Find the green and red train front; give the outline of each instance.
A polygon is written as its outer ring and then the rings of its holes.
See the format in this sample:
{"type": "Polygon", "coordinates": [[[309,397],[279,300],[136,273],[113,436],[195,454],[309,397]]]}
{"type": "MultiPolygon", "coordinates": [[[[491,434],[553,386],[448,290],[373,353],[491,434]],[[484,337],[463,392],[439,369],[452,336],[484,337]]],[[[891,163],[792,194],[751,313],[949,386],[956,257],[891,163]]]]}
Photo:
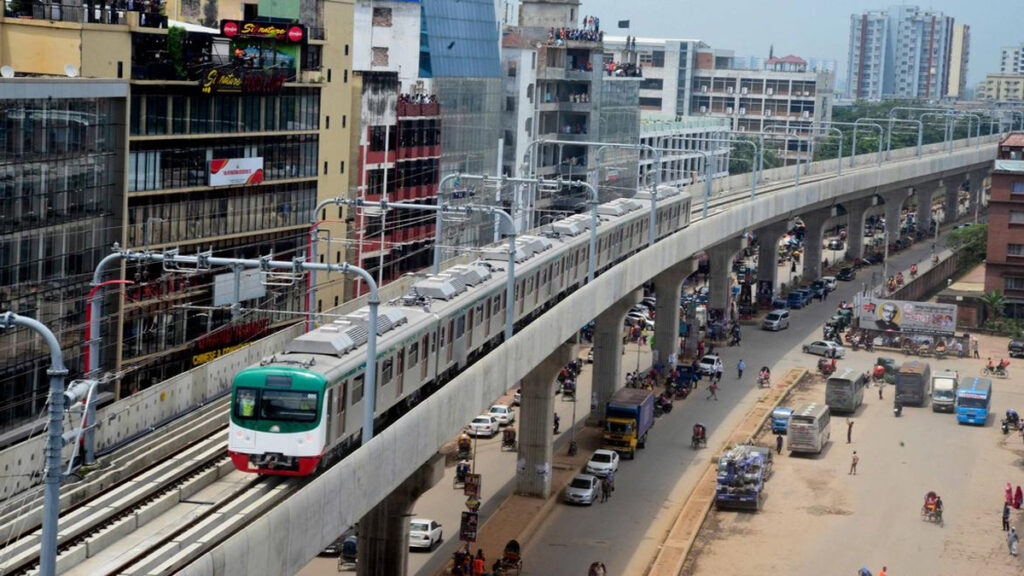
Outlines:
{"type": "Polygon", "coordinates": [[[266,366],[246,369],[236,375],[233,383],[228,448],[229,455],[238,470],[251,473],[300,476],[312,474],[317,468],[325,452],[327,434],[322,407],[327,381],[322,375],[307,369],[284,366],[266,366]]]}

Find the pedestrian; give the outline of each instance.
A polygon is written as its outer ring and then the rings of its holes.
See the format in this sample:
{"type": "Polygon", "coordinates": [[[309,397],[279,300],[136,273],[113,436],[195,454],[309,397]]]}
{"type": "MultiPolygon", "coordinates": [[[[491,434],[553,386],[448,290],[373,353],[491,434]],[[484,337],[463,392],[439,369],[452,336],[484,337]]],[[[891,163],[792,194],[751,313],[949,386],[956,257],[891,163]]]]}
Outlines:
{"type": "Polygon", "coordinates": [[[720,384],[723,374],[722,368],[718,368],[715,373],[714,376],[714,382],[716,386],[720,384]]]}
{"type": "Polygon", "coordinates": [[[797,270],[797,267],[796,260],[794,257],[794,259],[791,266],[791,274],[796,274],[797,270]]]}
{"type": "Polygon", "coordinates": [[[781,454],[781,453],[783,446],[783,439],[781,434],[778,434],[777,437],[776,444],[777,454],[781,454]]]}
{"type": "Polygon", "coordinates": [[[1005,490],[1005,503],[1012,505],[1013,503],[1013,489],[1011,483],[1006,483],[1005,490]]]}
{"type": "Polygon", "coordinates": [[[826,286],[823,292],[823,301],[827,301],[828,295],[829,295],[829,291],[826,286]]]}
{"type": "Polygon", "coordinates": [[[705,400],[711,400],[712,398],[717,401],[718,400],[717,395],[718,386],[717,381],[713,381],[709,387],[709,395],[705,400]]]}
{"type": "Polygon", "coordinates": [[[610,481],[606,478],[601,481],[602,487],[602,502],[606,502],[610,498],[611,488],[610,481]]]}
{"type": "Polygon", "coordinates": [[[852,431],[854,424],[854,422],[848,418],[847,419],[847,442],[849,445],[852,441],[852,431]]]}
{"type": "Polygon", "coordinates": [[[606,500],[605,494],[604,481],[602,480],[597,483],[597,492],[596,496],[599,502],[605,502],[606,500]]]}
{"type": "Polygon", "coordinates": [[[884,565],[880,573],[879,572],[879,576],[887,576],[887,567],[885,566],[884,565]]]}
{"type": "Polygon", "coordinates": [[[1008,533],[1007,540],[1008,548],[1010,555],[1015,556],[1017,555],[1017,545],[1019,539],[1015,528],[1011,527],[1008,533]]]}
{"type": "Polygon", "coordinates": [[[859,457],[856,451],[854,451],[852,457],[851,464],[849,472],[850,475],[856,475],[857,471],[857,466],[859,461],[859,457]]]}
{"type": "Polygon", "coordinates": [[[1009,525],[1010,511],[1010,505],[1004,502],[1004,506],[1002,514],[1002,531],[1008,531],[1010,527],[1009,525]]]}
{"type": "Polygon", "coordinates": [[[478,550],[472,564],[472,576],[482,576],[485,571],[485,558],[482,549],[478,548],[478,550]]]}
{"type": "Polygon", "coordinates": [[[1024,492],[1019,484],[1015,492],[1013,504],[1014,509],[1020,509],[1024,501],[1024,492]]]}
{"type": "Polygon", "coordinates": [[[979,359],[980,359],[979,349],[979,345],[978,341],[975,339],[971,341],[971,345],[973,350],[973,354],[974,358],[979,359]]]}
{"type": "Polygon", "coordinates": [[[878,394],[879,400],[883,400],[883,394],[884,380],[878,383],[878,394]]]}
{"type": "Polygon", "coordinates": [[[745,370],[745,362],[741,359],[740,359],[737,365],[738,379],[742,379],[744,368],[745,370]]]}

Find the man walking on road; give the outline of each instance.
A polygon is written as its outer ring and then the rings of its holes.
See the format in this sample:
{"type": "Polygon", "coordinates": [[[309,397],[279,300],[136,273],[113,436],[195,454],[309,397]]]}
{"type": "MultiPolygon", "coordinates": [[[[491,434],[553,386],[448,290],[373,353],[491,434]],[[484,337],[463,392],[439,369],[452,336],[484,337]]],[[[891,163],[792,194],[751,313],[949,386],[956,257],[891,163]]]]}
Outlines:
{"type": "Polygon", "coordinates": [[[854,422],[848,418],[847,419],[847,427],[848,425],[847,434],[847,442],[849,445],[852,441],[852,431],[854,424],[854,422]]]}
{"type": "Polygon", "coordinates": [[[713,380],[709,387],[709,396],[705,399],[709,400],[713,399],[718,402],[717,393],[718,385],[717,380],[713,380]]]}
{"type": "Polygon", "coordinates": [[[854,451],[852,457],[850,469],[849,474],[852,475],[856,475],[858,462],[859,462],[859,457],[856,451],[854,451]]]}
{"type": "Polygon", "coordinates": [[[1010,511],[1010,507],[1009,503],[1004,502],[1004,506],[1002,514],[1002,531],[1009,531],[1010,527],[1009,525],[1010,511]]]}
{"type": "Polygon", "coordinates": [[[740,359],[737,365],[738,377],[738,379],[742,379],[744,368],[745,370],[745,362],[741,359],[740,359]]]}
{"type": "Polygon", "coordinates": [[[1008,547],[1010,555],[1015,556],[1017,555],[1017,550],[1018,536],[1016,532],[1015,528],[1011,527],[1008,533],[1007,540],[1008,547]]]}
{"type": "Polygon", "coordinates": [[[776,446],[777,450],[777,454],[781,454],[781,451],[783,447],[783,439],[781,434],[778,434],[777,437],[776,446]]]}

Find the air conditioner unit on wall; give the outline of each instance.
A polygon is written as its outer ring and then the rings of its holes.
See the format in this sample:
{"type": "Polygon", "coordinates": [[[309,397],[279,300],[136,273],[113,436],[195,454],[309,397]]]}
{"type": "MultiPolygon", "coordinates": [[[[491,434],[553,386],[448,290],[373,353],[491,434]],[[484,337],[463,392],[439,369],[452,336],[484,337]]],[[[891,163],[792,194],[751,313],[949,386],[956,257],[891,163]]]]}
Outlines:
{"type": "Polygon", "coordinates": [[[731,107],[727,107],[727,110],[726,108],[728,114],[732,114],[734,112],[734,108],[730,106],[731,107]]]}
{"type": "Polygon", "coordinates": [[[741,94],[745,95],[748,94],[749,89],[747,87],[743,87],[741,90],[741,94]]]}
{"type": "Polygon", "coordinates": [[[706,113],[707,111],[707,106],[700,106],[700,112],[702,113],[706,113]]]}
{"type": "Polygon", "coordinates": [[[707,93],[708,91],[708,86],[706,85],[702,85],[701,88],[701,92],[703,93],[707,93]]]}
{"type": "Polygon", "coordinates": [[[741,107],[740,110],[740,115],[746,115],[746,109],[745,107],[741,107]]]}
{"type": "Polygon", "coordinates": [[[810,117],[810,112],[808,111],[803,111],[802,114],[802,118],[806,118],[805,119],[810,117]]]}
{"type": "Polygon", "coordinates": [[[729,86],[727,89],[727,92],[730,94],[734,93],[734,88],[733,86],[729,86]]]}
{"type": "Polygon", "coordinates": [[[769,96],[774,94],[774,89],[772,88],[767,88],[766,90],[766,94],[769,95],[769,96]]]}
{"type": "Polygon", "coordinates": [[[772,111],[770,109],[766,109],[764,112],[764,116],[766,116],[767,117],[772,115],[772,111]]]}

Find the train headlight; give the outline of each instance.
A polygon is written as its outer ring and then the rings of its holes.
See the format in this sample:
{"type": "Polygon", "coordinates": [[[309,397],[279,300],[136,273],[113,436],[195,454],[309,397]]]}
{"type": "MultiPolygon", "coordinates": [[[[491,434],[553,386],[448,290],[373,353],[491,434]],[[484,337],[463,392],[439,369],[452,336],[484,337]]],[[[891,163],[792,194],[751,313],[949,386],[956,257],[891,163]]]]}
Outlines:
{"type": "Polygon", "coordinates": [[[270,433],[271,432],[277,433],[280,432],[280,427],[277,425],[272,425],[269,429],[270,433]]]}

